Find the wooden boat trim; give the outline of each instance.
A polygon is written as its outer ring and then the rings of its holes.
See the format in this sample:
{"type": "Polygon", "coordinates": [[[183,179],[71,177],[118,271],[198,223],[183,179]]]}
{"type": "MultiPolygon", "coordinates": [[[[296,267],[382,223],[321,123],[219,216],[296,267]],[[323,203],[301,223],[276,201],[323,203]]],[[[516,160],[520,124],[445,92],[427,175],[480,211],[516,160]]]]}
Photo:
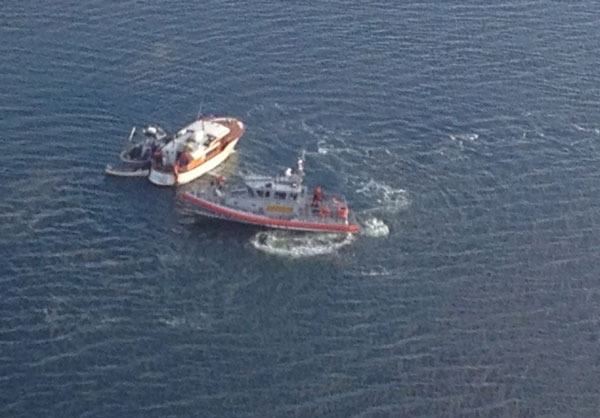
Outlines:
{"type": "Polygon", "coordinates": [[[202,120],[218,123],[228,128],[229,132],[221,138],[215,141],[218,145],[213,146],[209,149],[207,151],[205,155],[192,161],[184,166],[179,166],[176,162],[173,168],[172,166],[157,168],[153,162],[153,169],[159,172],[166,173],[172,173],[175,166],[178,174],[182,174],[190,171],[205,163],[218,155],[225,150],[228,145],[232,142],[239,139],[243,135],[245,128],[237,119],[231,118],[216,118],[218,119],[205,118],[201,119],[202,120]]]}

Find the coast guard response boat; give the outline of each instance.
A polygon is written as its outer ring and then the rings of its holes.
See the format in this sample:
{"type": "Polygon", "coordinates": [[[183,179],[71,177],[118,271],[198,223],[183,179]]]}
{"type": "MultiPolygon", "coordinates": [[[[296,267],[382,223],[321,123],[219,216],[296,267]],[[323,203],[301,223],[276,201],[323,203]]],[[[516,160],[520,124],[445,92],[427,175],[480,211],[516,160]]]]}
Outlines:
{"type": "Polygon", "coordinates": [[[343,197],[326,194],[321,186],[317,186],[310,192],[304,184],[304,160],[301,156],[295,169],[288,168],[283,174],[274,177],[262,176],[250,176],[243,178],[243,184],[238,187],[229,187],[221,176],[207,189],[195,192],[186,192],[180,197],[192,206],[200,215],[272,228],[304,231],[338,233],[358,233],[360,228],[351,215],[347,203],[343,197]]]}

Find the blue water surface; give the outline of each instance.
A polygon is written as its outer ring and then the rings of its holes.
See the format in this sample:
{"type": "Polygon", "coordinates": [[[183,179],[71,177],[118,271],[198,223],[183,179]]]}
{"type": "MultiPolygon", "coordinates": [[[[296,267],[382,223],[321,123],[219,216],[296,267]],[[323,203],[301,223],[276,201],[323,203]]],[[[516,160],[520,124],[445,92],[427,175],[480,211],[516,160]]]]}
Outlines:
{"type": "Polygon", "coordinates": [[[0,257],[0,416],[172,417],[359,417],[600,416],[600,263],[600,114],[599,1],[321,1],[76,1],[4,0],[0,9],[0,257]],[[235,155],[221,168],[227,173],[271,173],[293,162],[301,148],[307,151],[308,180],[345,194],[366,229],[362,235],[343,243],[200,219],[178,202],[176,190],[158,188],[145,181],[104,177],[104,165],[116,158],[132,125],[156,122],[173,132],[201,112],[240,117],[248,127],[235,155]]]}

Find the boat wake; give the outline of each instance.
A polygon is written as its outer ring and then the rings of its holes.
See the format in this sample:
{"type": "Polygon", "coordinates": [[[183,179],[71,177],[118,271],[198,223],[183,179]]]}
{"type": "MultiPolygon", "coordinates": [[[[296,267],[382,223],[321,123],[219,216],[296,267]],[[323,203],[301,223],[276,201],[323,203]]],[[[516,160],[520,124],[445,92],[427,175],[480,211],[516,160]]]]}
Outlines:
{"type": "Polygon", "coordinates": [[[377,218],[373,217],[361,223],[362,228],[361,233],[366,236],[371,237],[384,237],[389,235],[389,227],[381,220],[377,218]]]}
{"type": "Polygon", "coordinates": [[[409,203],[408,192],[403,189],[395,189],[385,183],[381,183],[374,180],[370,180],[355,192],[368,196],[371,201],[376,203],[373,207],[364,211],[364,213],[381,211],[389,213],[396,213],[407,207],[409,203]]]}
{"type": "Polygon", "coordinates": [[[479,138],[479,134],[475,133],[463,133],[461,134],[450,134],[449,137],[451,140],[459,142],[465,142],[463,141],[473,142],[479,138]]]}
{"type": "Polygon", "coordinates": [[[354,241],[354,237],[350,234],[306,233],[286,231],[261,231],[254,235],[250,242],[258,250],[273,255],[294,258],[310,257],[330,254],[350,244],[354,241]]]}
{"type": "Polygon", "coordinates": [[[584,127],[580,125],[573,123],[572,122],[572,126],[578,131],[583,132],[590,132],[600,135],[600,129],[596,128],[590,128],[584,127]]]}
{"type": "MultiPolygon", "coordinates": [[[[308,233],[276,230],[274,231],[262,231],[255,234],[250,241],[254,248],[268,254],[292,258],[298,258],[311,257],[331,254],[348,245],[354,241],[354,235],[348,234],[308,233]]],[[[389,227],[380,219],[372,217],[361,223],[361,235],[374,238],[385,237],[389,235],[389,227]]]]}

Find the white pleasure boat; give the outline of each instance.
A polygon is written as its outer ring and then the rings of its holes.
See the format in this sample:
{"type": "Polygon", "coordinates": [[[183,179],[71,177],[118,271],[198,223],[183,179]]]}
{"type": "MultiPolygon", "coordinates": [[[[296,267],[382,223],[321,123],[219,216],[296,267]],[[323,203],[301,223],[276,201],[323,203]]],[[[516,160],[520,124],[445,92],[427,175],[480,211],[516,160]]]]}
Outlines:
{"type": "Polygon", "coordinates": [[[216,168],[235,151],[235,147],[245,130],[244,124],[239,120],[229,117],[203,117],[180,130],[173,138],[154,152],[150,169],[149,180],[156,185],[165,186],[181,185],[189,182],[216,168]]]}

